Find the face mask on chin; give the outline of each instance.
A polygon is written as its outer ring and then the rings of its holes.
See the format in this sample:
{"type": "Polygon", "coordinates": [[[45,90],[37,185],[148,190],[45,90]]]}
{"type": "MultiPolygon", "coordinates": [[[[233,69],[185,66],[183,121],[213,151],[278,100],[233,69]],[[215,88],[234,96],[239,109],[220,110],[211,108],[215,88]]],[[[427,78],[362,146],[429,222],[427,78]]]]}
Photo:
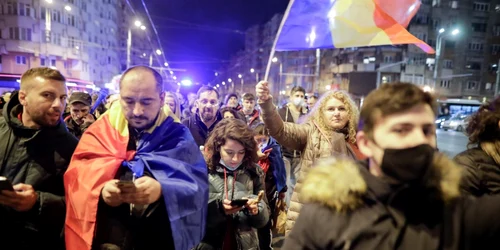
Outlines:
{"type": "Polygon", "coordinates": [[[391,184],[401,185],[406,184],[412,186],[424,185],[430,168],[432,167],[433,160],[436,149],[427,144],[422,144],[411,148],[399,149],[384,149],[384,153],[380,167],[385,176],[391,184]]]}
{"type": "Polygon", "coordinates": [[[239,163],[236,167],[232,167],[228,165],[221,159],[220,159],[219,163],[227,169],[233,171],[237,170],[242,164],[242,162],[239,163]]]}

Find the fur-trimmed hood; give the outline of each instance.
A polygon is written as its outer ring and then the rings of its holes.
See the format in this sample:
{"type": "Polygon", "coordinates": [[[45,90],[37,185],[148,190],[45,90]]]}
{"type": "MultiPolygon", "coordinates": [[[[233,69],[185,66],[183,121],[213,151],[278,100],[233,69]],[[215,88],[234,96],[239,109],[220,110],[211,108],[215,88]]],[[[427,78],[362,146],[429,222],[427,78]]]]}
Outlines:
{"type": "MultiPolygon", "coordinates": [[[[307,203],[319,203],[331,208],[339,212],[351,211],[363,205],[365,196],[367,197],[371,188],[367,179],[374,178],[378,178],[371,175],[367,169],[367,163],[356,162],[350,159],[338,158],[329,158],[317,162],[307,175],[304,184],[300,190],[300,199],[307,203]]],[[[436,153],[427,179],[426,186],[430,188],[435,188],[438,192],[442,201],[448,202],[460,196],[459,186],[461,175],[461,168],[457,166],[454,162],[441,153],[436,153]]]]}

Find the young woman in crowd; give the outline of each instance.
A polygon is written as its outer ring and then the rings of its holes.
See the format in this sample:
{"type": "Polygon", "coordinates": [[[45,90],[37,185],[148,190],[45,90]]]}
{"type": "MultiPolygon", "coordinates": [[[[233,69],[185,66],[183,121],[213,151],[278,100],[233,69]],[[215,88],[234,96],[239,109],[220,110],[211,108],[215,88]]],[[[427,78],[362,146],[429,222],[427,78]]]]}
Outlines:
{"type": "Polygon", "coordinates": [[[265,194],[264,173],[256,163],[257,159],[257,147],[252,130],[242,121],[238,119],[224,119],[218,123],[208,138],[204,148],[204,153],[209,171],[209,181],[210,185],[206,235],[196,250],[237,250],[258,249],[259,243],[257,229],[263,227],[268,223],[269,215],[267,201],[265,194]]]}

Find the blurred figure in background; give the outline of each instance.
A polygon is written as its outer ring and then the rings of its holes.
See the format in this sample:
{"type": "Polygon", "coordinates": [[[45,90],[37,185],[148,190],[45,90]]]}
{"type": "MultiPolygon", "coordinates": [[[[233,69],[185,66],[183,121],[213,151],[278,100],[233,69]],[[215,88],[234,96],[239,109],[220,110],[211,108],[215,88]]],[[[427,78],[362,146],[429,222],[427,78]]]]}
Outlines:
{"type": "Polygon", "coordinates": [[[238,112],[240,113],[242,117],[244,117],[248,126],[253,129],[257,125],[262,122],[260,118],[260,114],[259,110],[256,109],[256,99],[254,95],[250,93],[245,93],[242,97],[242,104],[243,102],[242,109],[238,112]]]}
{"type": "Polygon", "coordinates": [[[319,99],[318,96],[314,95],[312,95],[307,98],[307,109],[309,113],[311,111],[318,100],[319,99]]]}
{"type": "Polygon", "coordinates": [[[96,119],[91,112],[91,106],[92,100],[91,96],[87,93],[81,92],[73,92],[70,96],[68,105],[69,107],[70,115],[64,119],[69,132],[79,139],[80,139],[83,134],[88,127],[96,121],[96,119]]]}
{"type": "Polygon", "coordinates": [[[200,146],[204,145],[209,134],[220,120],[222,120],[222,116],[219,112],[219,93],[215,88],[207,86],[203,86],[198,90],[197,99],[195,103],[197,107],[197,112],[192,114],[191,116],[181,122],[187,127],[188,127],[196,142],[200,146]]]}
{"type": "Polygon", "coordinates": [[[239,104],[238,95],[235,93],[231,93],[227,95],[226,96],[224,102],[223,107],[229,107],[233,108],[237,110],[241,110],[242,108],[243,107],[239,104]]]}
{"type": "Polygon", "coordinates": [[[500,98],[498,95],[497,98],[481,106],[477,112],[473,114],[467,128],[467,133],[469,136],[469,145],[473,147],[457,155],[454,159],[457,163],[464,167],[461,189],[466,193],[476,196],[491,195],[500,193],[500,98]]]}
{"type": "Polygon", "coordinates": [[[254,131],[255,135],[254,137],[257,143],[259,160],[258,163],[264,172],[265,174],[266,197],[268,198],[270,211],[270,218],[265,227],[259,229],[259,238],[260,250],[272,250],[272,222],[276,212],[276,205],[279,199],[283,200],[285,198],[285,194],[287,190],[286,183],[286,173],[285,164],[282,157],[281,147],[274,138],[270,137],[269,132],[263,123],[256,125],[254,131]]]}
{"type": "Polygon", "coordinates": [[[183,118],[181,116],[181,108],[179,100],[177,99],[177,95],[173,92],[168,91],[166,92],[165,93],[165,104],[168,105],[174,115],[176,115],[179,119],[183,118]]]}

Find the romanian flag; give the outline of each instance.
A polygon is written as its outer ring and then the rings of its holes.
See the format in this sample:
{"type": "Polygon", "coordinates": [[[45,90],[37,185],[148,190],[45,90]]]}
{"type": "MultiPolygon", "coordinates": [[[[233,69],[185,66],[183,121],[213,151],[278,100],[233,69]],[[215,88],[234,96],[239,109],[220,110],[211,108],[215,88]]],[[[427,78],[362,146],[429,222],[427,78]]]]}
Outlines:
{"type": "Polygon", "coordinates": [[[319,48],[338,48],[406,44],[414,44],[427,53],[435,53],[431,47],[408,32],[405,28],[418,10],[421,4],[420,0],[291,0],[279,31],[275,51],[286,51],[319,48]]]}
{"type": "Polygon", "coordinates": [[[128,125],[120,106],[116,104],[85,132],[78,145],[64,178],[67,207],[65,230],[66,250],[90,250],[92,245],[94,233],[96,228],[96,217],[101,189],[107,181],[114,179],[118,169],[122,167],[130,168],[139,178],[146,169],[161,183],[163,196],[170,222],[176,249],[183,250],[190,249],[200,242],[204,235],[208,200],[208,177],[206,164],[200,151],[188,129],[179,123],[177,119],[173,117],[167,105],[161,112],[153,128],[145,132],[138,143],[137,151],[127,151],[129,136],[128,125]]]}

